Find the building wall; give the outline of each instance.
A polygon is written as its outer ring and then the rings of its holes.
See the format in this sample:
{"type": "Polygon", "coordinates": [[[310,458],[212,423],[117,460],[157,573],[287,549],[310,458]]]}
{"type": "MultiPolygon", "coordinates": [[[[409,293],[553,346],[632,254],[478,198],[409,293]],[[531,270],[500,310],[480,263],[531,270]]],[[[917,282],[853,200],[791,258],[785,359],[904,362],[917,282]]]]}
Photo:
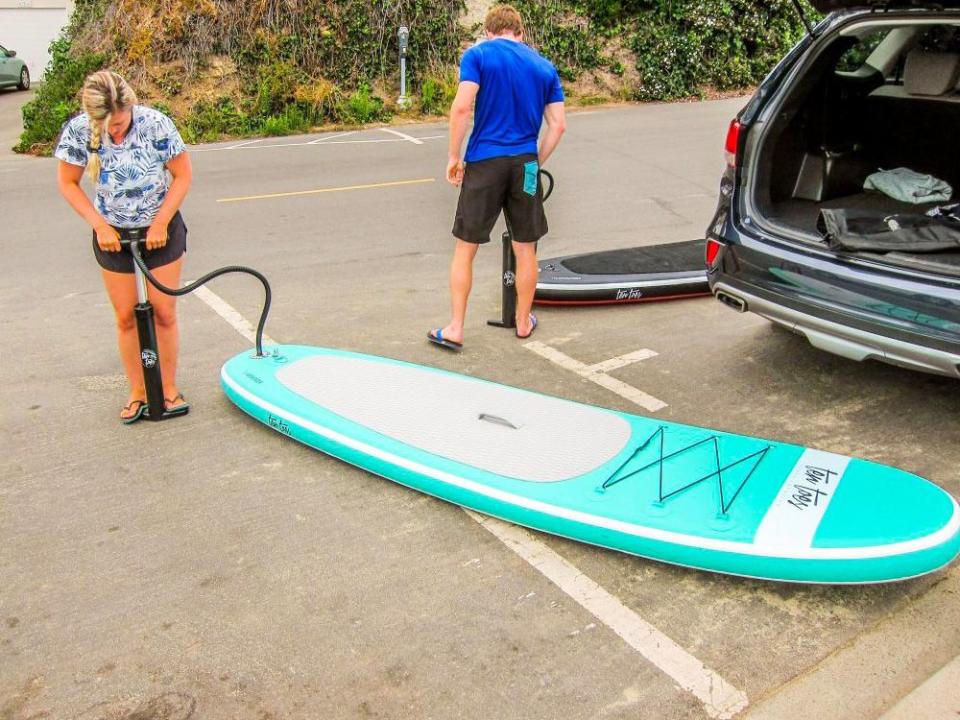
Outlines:
{"type": "Polygon", "coordinates": [[[17,52],[17,56],[25,61],[34,81],[39,81],[50,58],[48,51],[49,44],[58,37],[63,28],[67,23],[72,7],[72,0],[0,0],[0,45],[17,52]]]}

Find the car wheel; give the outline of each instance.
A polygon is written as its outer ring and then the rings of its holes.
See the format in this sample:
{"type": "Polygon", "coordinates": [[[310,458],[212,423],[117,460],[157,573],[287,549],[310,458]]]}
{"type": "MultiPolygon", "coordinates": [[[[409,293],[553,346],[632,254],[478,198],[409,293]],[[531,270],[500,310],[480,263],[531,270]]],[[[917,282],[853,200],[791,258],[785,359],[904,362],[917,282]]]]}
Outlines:
{"type": "Polygon", "coordinates": [[[25,67],[23,67],[20,74],[20,80],[18,86],[19,90],[28,90],[30,87],[30,78],[28,69],[25,67]]]}

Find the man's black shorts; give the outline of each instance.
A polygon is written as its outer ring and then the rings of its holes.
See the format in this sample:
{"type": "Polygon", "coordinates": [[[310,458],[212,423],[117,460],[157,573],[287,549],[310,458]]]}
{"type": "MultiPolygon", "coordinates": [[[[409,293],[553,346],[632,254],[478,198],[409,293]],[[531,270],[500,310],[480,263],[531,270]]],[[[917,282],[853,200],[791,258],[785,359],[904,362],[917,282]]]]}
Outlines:
{"type": "MultiPolygon", "coordinates": [[[[187,228],[179,210],[168,224],[167,242],[164,247],[150,251],[141,242],[141,254],[149,270],[161,267],[173,262],[182,256],[186,250],[187,228]]],[[[96,231],[92,231],[93,249],[96,260],[103,269],[118,273],[134,273],[134,267],[133,258],[129,250],[125,247],[119,252],[106,252],[100,249],[97,239],[96,231]]],[[[114,228],[122,233],[122,228],[114,228]]]]}
{"type": "Polygon", "coordinates": [[[543,189],[539,177],[539,167],[537,155],[498,157],[466,164],[453,230],[454,236],[467,242],[480,244],[489,242],[491,232],[502,210],[505,214],[514,240],[520,242],[535,242],[548,232],[547,222],[543,207],[543,189]]]}

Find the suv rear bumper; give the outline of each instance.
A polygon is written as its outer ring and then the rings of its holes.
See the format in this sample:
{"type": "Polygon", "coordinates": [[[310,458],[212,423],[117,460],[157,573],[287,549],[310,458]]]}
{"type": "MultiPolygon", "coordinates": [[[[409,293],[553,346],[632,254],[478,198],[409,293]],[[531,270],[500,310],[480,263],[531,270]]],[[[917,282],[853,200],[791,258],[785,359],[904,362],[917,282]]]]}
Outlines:
{"type": "Polygon", "coordinates": [[[713,294],[725,304],[742,312],[750,311],[805,337],[814,347],[857,361],[872,359],[919,371],[960,378],[960,354],[953,353],[910,343],[878,334],[872,333],[798,311],[784,305],[775,303],[721,281],[712,283],[713,294]]]}

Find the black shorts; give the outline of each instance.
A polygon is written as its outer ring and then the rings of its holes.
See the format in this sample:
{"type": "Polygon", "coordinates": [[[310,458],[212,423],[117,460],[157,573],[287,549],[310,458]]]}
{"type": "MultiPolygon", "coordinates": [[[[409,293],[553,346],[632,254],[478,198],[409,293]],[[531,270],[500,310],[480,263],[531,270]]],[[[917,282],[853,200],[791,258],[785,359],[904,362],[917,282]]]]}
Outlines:
{"type": "Polygon", "coordinates": [[[543,188],[539,178],[538,157],[532,154],[518,156],[498,157],[466,164],[453,230],[454,236],[467,242],[480,244],[489,242],[491,232],[502,210],[505,214],[513,239],[519,242],[536,242],[548,232],[547,222],[543,207],[543,188]]]}
{"type": "MultiPolygon", "coordinates": [[[[180,258],[186,251],[187,228],[179,210],[172,219],[168,226],[167,244],[163,247],[155,250],[148,250],[142,241],[140,246],[141,254],[148,268],[152,269],[170,264],[180,258]]],[[[106,270],[119,273],[134,273],[133,258],[126,246],[119,252],[106,252],[101,250],[97,241],[96,231],[93,231],[93,251],[99,265],[106,270]]],[[[122,235],[130,229],[114,228],[122,235]]]]}

